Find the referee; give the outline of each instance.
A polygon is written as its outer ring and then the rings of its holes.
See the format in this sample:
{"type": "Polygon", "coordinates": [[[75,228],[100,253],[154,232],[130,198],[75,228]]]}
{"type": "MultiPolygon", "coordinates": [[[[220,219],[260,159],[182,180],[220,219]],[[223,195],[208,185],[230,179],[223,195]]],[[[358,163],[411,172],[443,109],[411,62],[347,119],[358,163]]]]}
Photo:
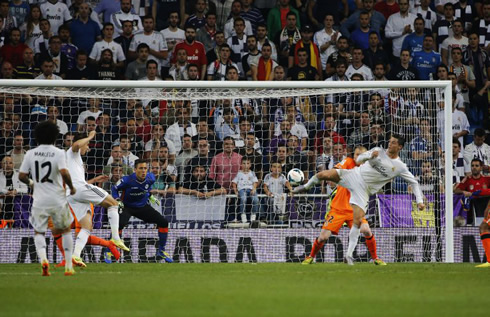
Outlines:
{"type": "Polygon", "coordinates": [[[123,177],[117,185],[112,187],[112,196],[119,201],[123,211],[120,215],[119,228],[120,232],[127,224],[132,216],[142,220],[147,223],[152,223],[156,224],[158,228],[159,244],[158,250],[156,254],[157,259],[163,259],[169,263],[174,262],[165,249],[168,233],[168,221],[157,211],[149,203],[154,202],[155,198],[151,196],[150,191],[156,179],[154,173],[148,173],[148,164],[146,160],[139,159],[135,161],[135,173],[123,177]]]}

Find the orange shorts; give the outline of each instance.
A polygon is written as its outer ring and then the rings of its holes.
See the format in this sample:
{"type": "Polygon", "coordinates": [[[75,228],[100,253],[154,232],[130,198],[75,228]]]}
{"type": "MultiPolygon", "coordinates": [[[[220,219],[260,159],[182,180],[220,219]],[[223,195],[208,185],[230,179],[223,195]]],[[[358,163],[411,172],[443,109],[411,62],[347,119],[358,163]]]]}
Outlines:
{"type": "MultiPolygon", "coordinates": [[[[336,209],[331,209],[329,213],[326,215],[326,219],[321,229],[329,230],[335,235],[337,235],[341,227],[346,223],[349,228],[351,228],[353,223],[353,212],[349,212],[334,210],[336,209]]],[[[366,219],[362,218],[362,223],[368,223],[366,219]]]]}
{"type": "MultiPolygon", "coordinates": [[[[76,229],[76,233],[78,233],[81,229],[81,227],[77,220],[73,211],[70,206],[70,210],[73,216],[74,220],[74,221],[71,225],[71,229],[76,229]]],[[[53,227],[52,219],[50,217],[48,220],[48,228],[50,229],[54,228],[53,227]]],[[[90,204],[91,208],[91,215],[93,221],[94,213],[94,208],[93,204],[90,204]]]]}

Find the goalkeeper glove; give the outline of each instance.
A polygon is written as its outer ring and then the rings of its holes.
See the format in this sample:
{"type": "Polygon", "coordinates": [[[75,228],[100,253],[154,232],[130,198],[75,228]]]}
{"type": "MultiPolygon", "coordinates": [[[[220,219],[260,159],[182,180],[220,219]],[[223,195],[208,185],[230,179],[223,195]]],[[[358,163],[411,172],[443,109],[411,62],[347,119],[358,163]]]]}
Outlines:
{"type": "Polygon", "coordinates": [[[119,209],[123,209],[124,208],[124,204],[121,200],[117,200],[119,207],[119,209]]]}
{"type": "Polygon", "coordinates": [[[154,198],[156,197],[152,195],[149,197],[149,201],[153,204],[158,204],[156,205],[160,206],[160,201],[156,198],[154,198]]]}

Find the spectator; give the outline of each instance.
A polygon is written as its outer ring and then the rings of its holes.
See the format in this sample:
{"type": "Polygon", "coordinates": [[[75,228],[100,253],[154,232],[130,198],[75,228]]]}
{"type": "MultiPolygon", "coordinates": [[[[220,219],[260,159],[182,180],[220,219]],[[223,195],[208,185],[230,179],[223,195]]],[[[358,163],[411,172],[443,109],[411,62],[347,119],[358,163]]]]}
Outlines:
{"type": "Polygon", "coordinates": [[[250,197],[252,207],[250,215],[250,222],[254,222],[257,218],[259,212],[260,206],[260,202],[256,192],[257,188],[259,184],[258,180],[254,172],[250,170],[251,164],[250,160],[244,156],[241,160],[241,167],[237,174],[232,181],[232,185],[234,193],[239,197],[239,210],[241,217],[242,223],[247,223],[247,218],[246,207],[247,201],[250,197]]]}
{"type": "Polygon", "coordinates": [[[67,133],[68,131],[68,125],[63,121],[58,119],[59,115],[59,111],[57,106],[53,105],[47,107],[47,119],[48,120],[54,123],[58,126],[60,134],[63,135],[67,133]]]}
{"type": "MultiPolygon", "coordinates": [[[[257,44],[258,50],[262,52],[262,48],[265,43],[268,43],[271,47],[271,57],[274,61],[278,62],[278,56],[276,46],[273,41],[269,40],[267,36],[267,27],[265,23],[263,23],[256,26],[257,32],[256,37],[257,35],[257,44]]],[[[249,0],[244,0],[247,1],[251,1],[249,0]]]]}
{"type": "Polygon", "coordinates": [[[291,135],[291,122],[285,120],[280,122],[279,126],[280,130],[279,134],[275,134],[271,140],[269,146],[269,153],[271,154],[275,154],[280,146],[286,146],[288,137],[291,135]]]}
{"type": "MultiPolygon", "coordinates": [[[[122,162],[123,168],[123,172],[125,164],[132,169],[134,168],[134,162],[140,158],[131,152],[132,143],[127,135],[121,135],[119,138],[119,143],[121,152],[120,155],[121,155],[120,159],[122,162]]],[[[114,163],[121,164],[116,161],[120,158],[116,158],[119,154],[113,146],[111,156],[108,161],[106,165],[110,165],[114,163]]]]}
{"type": "Polygon", "coordinates": [[[75,59],[78,48],[74,45],[70,43],[70,29],[67,25],[63,25],[59,28],[58,32],[61,42],[61,52],[65,54],[67,58],[68,62],[68,69],[71,70],[75,65],[75,59]]]}
{"type": "Polygon", "coordinates": [[[21,42],[21,31],[17,28],[11,28],[9,36],[10,42],[4,45],[0,49],[0,57],[2,61],[7,61],[11,63],[14,68],[23,63],[23,54],[25,49],[29,47],[21,42]]]}
{"type": "MultiPolygon", "coordinates": [[[[386,68],[385,64],[381,61],[378,61],[373,67],[374,71],[373,72],[374,77],[373,80],[376,81],[385,81],[389,80],[385,77],[386,72],[385,68],[386,68]]],[[[376,88],[378,89],[373,89],[373,92],[378,93],[383,97],[383,99],[389,95],[390,89],[388,88],[376,88]]]]}
{"type": "Polygon", "coordinates": [[[387,146],[386,135],[384,130],[385,124],[384,125],[382,121],[375,121],[370,124],[370,132],[368,137],[364,137],[362,142],[362,146],[366,148],[372,148],[377,147],[386,148],[387,146]]]}
{"type": "MultiPolygon", "coordinates": [[[[489,112],[488,90],[490,87],[490,81],[486,81],[481,89],[477,91],[477,92],[473,97],[472,101],[469,108],[469,113],[473,112],[477,114],[478,123],[477,121],[472,124],[481,124],[482,127],[489,127],[489,120],[488,122],[489,112]]],[[[486,143],[489,143],[488,139],[486,143]]]]}
{"type": "Polygon", "coordinates": [[[245,24],[244,18],[238,17],[234,19],[234,29],[236,34],[232,36],[227,39],[227,43],[231,49],[232,53],[231,57],[232,61],[238,65],[239,72],[243,75],[242,59],[244,55],[248,52],[247,41],[247,36],[244,32],[245,24]]]}
{"type": "Polygon", "coordinates": [[[437,14],[428,6],[431,4],[431,0],[420,0],[420,6],[411,9],[411,13],[423,18],[424,20],[424,33],[427,34],[432,34],[432,31],[433,27],[437,20],[437,14]]]}
{"type": "Polygon", "coordinates": [[[400,11],[390,16],[386,23],[385,34],[386,38],[391,39],[393,43],[392,48],[393,49],[392,54],[396,57],[400,57],[401,48],[406,35],[412,33],[413,31],[411,27],[414,23],[415,19],[417,16],[409,12],[409,0],[399,0],[400,11]]]}
{"type": "Polygon", "coordinates": [[[208,61],[218,60],[220,53],[220,49],[224,44],[228,45],[225,40],[224,33],[220,31],[216,31],[215,36],[214,44],[214,48],[206,52],[206,57],[208,61]]]}
{"type": "Polygon", "coordinates": [[[26,47],[23,52],[23,62],[15,68],[14,73],[14,77],[17,79],[33,79],[38,76],[41,72],[40,68],[35,65],[34,58],[34,54],[32,48],[26,47]]]}
{"type": "Polygon", "coordinates": [[[195,144],[199,143],[198,141],[202,139],[206,139],[208,143],[208,147],[210,154],[210,155],[214,155],[218,149],[221,149],[222,147],[221,141],[217,138],[215,134],[209,129],[206,117],[201,117],[196,125],[197,130],[197,134],[193,137],[193,141],[195,144]]]}
{"type": "Polygon", "coordinates": [[[242,10],[242,5],[240,0],[234,0],[232,4],[231,11],[231,16],[225,24],[224,29],[224,34],[227,41],[233,36],[237,35],[235,24],[235,19],[243,19],[244,27],[240,32],[246,36],[253,35],[253,30],[250,21],[244,19],[241,15],[242,10]]]}
{"type": "Polygon", "coordinates": [[[208,176],[205,167],[200,165],[191,165],[192,171],[192,175],[187,179],[185,181],[178,191],[179,194],[192,195],[196,196],[198,198],[209,198],[213,196],[222,195],[226,194],[226,189],[221,186],[208,176]]]}
{"type": "MultiPolygon", "coordinates": [[[[122,75],[118,66],[114,61],[113,53],[112,53],[111,49],[107,48],[102,51],[101,57],[98,61],[97,66],[95,70],[95,78],[99,80],[113,80],[122,79],[122,75]]],[[[124,61],[120,62],[124,64],[124,61]]]]}
{"type": "Polygon", "coordinates": [[[382,98],[381,94],[377,93],[374,93],[370,95],[370,104],[368,107],[369,112],[369,116],[371,120],[371,123],[377,122],[381,122],[381,123],[384,127],[388,127],[390,124],[391,120],[391,116],[385,111],[384,106],[384,98],[382,98]]]}
{"type": "MultiPolygon", "coordinates": [[[[346,59],[342,57],[341,57],[339,58],[338,58],[335,64],[334,72],[331,76],[326,79],[326,81],[349,81],[350,79],[345,74],[346,70],[348,66],[348,63],[346,59]]],[[[326,96],[326,102],[330,103],[334,103],[336,104],[347,101],[345,95],[337,94],[330,94],[326,96]]],[[[329,65],[328,63],[327,66],[329,65]]]]}
{"type": "Polygon", "coordinates": [[[337,39],[343,34],[333,29],[334,21],[334,17],[331,15],[326,15],[324,21],[324,28],[321,30],[316,32],[314,36],[314,42],[320,50],[321,54],[322,71],[326,69],[327,60],[331,54],[337,51],[336,45],[337,39]]]}
{"type": "Polygon", "coordinates": [[[368,12],[370,16],[370,24],[371,30],[375,31],[379,33],[383,28],[385,26],[386,20],[382,13],[374,10],[374,0],[362,0],[362,9],[358,10],[349,16],[341,25],[340,31],[344,37],[350,38],[352,31],[360,27],[359,22],[359,17],[362,12],[368,12]]]}
{"type": "Polygon", "coordinates": [[[440,52],[440,46],[447,37],[452,36],[453,32],[451,27],[454,20],[454,5],[449,2],[444,5],[444,18],[438,21],[434,24],[432,33],[435,40],[435,48],[437,52],[440,52]]]}
{"type": "Polygon", "coordinates": [[[67,57],[61,50],[61,40],[59,36],[53,35],[49,40],[49,49],[40,55],[40,60],[41,62],[46,59],[50,59],[54,62],[54,66],[53,73],[63,78],[65,78],[68,71],[69,62],[67,57]]]}
{"type": "Polygon", "coordinates": [[[146,65],[146,76],[139,79],[139,80],[146,81],[156,81],[163,80],[158,76],[159,74],[158,65],[156,61],[152,60],[147,60],[146,65]]]}
{"type": "Polygon", "coordinates": [[[286,79],[286,74],[284,69],[285,68],[279,65],[274,68],[274,76],[273,80],[276,81],[285,81],[286,79]]]}
{"type": "Polygon", "coordinates": [[[455,3],[454,7],[455,13],[455,18],[459,19],[462,21],[463,25],[463,32],[465,33],[471,31],[474,22],[477,17],[477,12],[473,4],[469,4],[467,0],[460,0],[459,2],[455,3]]]}
{"type": "MultiPolygon", "coordinates": [[[[269,30],[269,34],[270,38],[274,39],[281,33],[280,37],[282,38],[285,34],[283,34],[286,26],[290,30],[298,29],[301,27],[299,14],[297,10],[290,6],[290,0],[279,0],[278,5],[270,10],[268,14],[267,21],[267,29],[269,30]],[[294,14],[294,26],[290,26],[293,21],[289,14],[290,13],[294,14]]],[[[280,42],[282,47],[283,40],[281,38],[280,42]]],[[[289,44],[291,45],[297,43],[295,42],[289,44]]]]}
{"type": "Polygon", "coordinates": [[[19,0],[12,0],[9,4],[9,13],[14,17],[17,22],[18,26],[19,26],[27,19],[30,9],[29,5],[27,1],[19,0]]]}
{"type": "Polygon", "coordinates": [[[179,181],[181,184],[184,180],[185,168],[188,164],[192,158],[198,155],[198,151],[193,148],[192,138],[189,134],[184,134],[182,144],[182,150],[177,154],[175,162],[175,166],[177,167],[179,175],[179,181]]]}
{"type": "Polygon", "coordinates": [[[34,51],[36,58],[36,60],[38,60],[40,55],[48,50],[49,44],[49,40],[53,34],[51,30],[50,22],[46,19],[41,19],[39,23],[39,27],[42,34],[35,39],[32,47],[34,51]]]}
{"type": "Polygon", "coordinates": [[[154,31],[154,19],[150,16],[145,16],[143,19],[143,32],[135,34],[131,42],[128,54],[133,59],[137,57],[136,50],[139,44],[144,43],[149,44],[149,60],[155,60],[158,64],[158,70],[160,70],[163,60],[167,58],[168,54],[168,50],[165,39],[161,33],[154,31]]]}
{"type": "Polygon", "coordinates": [[[465,163],[463,155],[461,152],[461,144],[457,138],[453,138],[452,146],[453,152],[453,184],[457,184],[463,181],[466,175],[467,175],[471,172],[470,165],[465,163]]]}
{"type": "Polygon", "coordinates": [[[424,80],[428,80],[432,79],[432,74],[436,72],[437,67],[441,62],[441,55],[433,50],[433,37],[430,35],[425,35],[423,45],[423,50],[414,52],[411,63],[418,71],[419,79],[424,80]]]}
{"type": "Polygon", "coordinates": [[[52,59],[44,59],[40,66],[42,73],[34,79],[60,80],[64,79],[63,78],[55,74],[54,73],[55,65],[52,59]]]}
{"type": "MultiPolygon", "coordinates": [[[[168,71],[171,66],[170,61],[174,59],[173,55],[178,51],[174,50],[176,45],[185,41],[186,36],[184,31],[178,27],[180,21],[178,12],[171,12],[169,16],[168,27],[161,31],[160,32],[163,36],[166,41],[167,46],[169,54],[162,64],[162,78],[165,78],[168,71]]],[[[202,42],[200,39],[197,40],[202,42]]],[[[203,42],[204,46],[206,44],[203,42]]],[[[210,15],[208,12],[208,16],[210,15]]]]}
{"type": "Polygon", "coordinates": [[[129,52],[131,43],[132,42],[134,37],[133,30],[133,25],[132,21],[123,21],[122,24],[122,33],[114,39],[114,42],[118,43],[122,48],[123,53],[126,58],[125,64],[129,63],[131,61],[135,58],[134,57],[130,56],[129,52]]]}
{"type": "Polygon", "coordinates": [[[451,52],[453,63],[449,67],[449,71],[454,73],[457,77],[458,87],[462,94],[465,102],[467,105],[469,102],[469,89],[475,89],[476,87],[475,75],[469,66],[462,64],[462,50],[458,47],[454,47],[451,52]]]}
{"type": "Polygon", "coordinates": [[[66,151],[67,150],[72,146],[74,137],[74,133],[70,132],[67,132],[63,137],[63,142],[62,149],[66,151]]]}
{"type": "Polygon", "coordinates": [[[120,145],[116,143],[113,143],[110,156],[106,165],[103,170],[103,173],[106,175],[110,174],[113,166],[119,166],[122,170],[122,175],[129,175],[133,173],[133,169],[130,165],[132,161],[134,166],[134,160],[138,159],[133,156],[129,155],[125,157],[124,156],[120,145]]]}
{"type": "Polygon", "coordinates": [[[308,4],[307,12],[307,16],[310,21],[318,28],[322,27],[320,22],[325,16],[330,15],[334,17],[334,24],[338,25],[342,20],[346,19],[349,15],[350,4],[344,5],[346,1],[340,0],[335,0],[327,2],[323,1],[314,0],[310,0],[308,4]]]}
{"type": "Polygon", "coordinates": [[[205,169],[206,173],[209,173],[209,169],[212,161],[212,157],[210,154],[210,147],[207,139],[199,139],[197,143],[198,154],[192,158],[190,160],[184,170],[184,180],[188,180],[192,173],[192,169],[196,166],[201,166],[205,169]]]}
{"type": "Polygon", "coordinates": [[[135,14],[131,12],[131,0],[120,0],[120,10],[111,14],[110,22],[114,26],[114,30],[117,35],[121,35],[123,31],[122,28],[123,27],[122,22],[125,21],[133,21],[133,35],[143,31],[143,27],[142,22],[139,15],[135,14]]]}
{"type": "MultiPolygon", "coordinates": [[[[102,58],[102,52],[108,49],[111,53],[113,62],[115,63],[117,67],[123,67],[126,59],[124,53],[120,44],[116,43],[113,39],[114,30],[114,26],[110,23],[105,23],[102,30],[103,38],[101,41],[95,43],[89,57],[92,63],[99,62],[102,58]]],[[[127,1],[129,0],[122,0],[127,1]]]]}
{"type": "Polygon", "coordinates": [[[386,20],[388,20],[390,16],[400,11],[400,7],[398,3],[394,0],[385,0],[383,1],[378,1],[374,7],[375,10],[381,13],[382,13],[386,20]]]}
{"type": "Polygon", "coordinates": [[[196,1],[195,2],[195,6],[194,13],[188,17],[186,21],[185,22],[185,26],[193,26],[196,30],[204,26],[206,22],[206,17],[205,13],[207,6],[207,4],[205,0],[198,0],[196,1]]]}
{"type": "Polygon", "coordinates": [[[88,109],[80,113],[80,114],[77,120],[78,127],[77,130],[79,132],[83,132],[83,126],[87,117],[93,117],[94,121],[98,119],[99,115],[103,114],[100,108],[100,99],[96,98],[90,98],[88,101],[88,109]]]}
{"type": "Polygon", "coordinates": [[[220,48],[220,55],[219,59],[218,59],[213,62],[209,64],[207,71],[207,80],[213,80],[224,81],[226,76],[227,69],[230,65],[238,69],[238,66],[229,58],[232,53],[230,46],[227,44],[223,44],[220,48]]]}
{"type": "Polygon", "coordinates": [[[453,35],[445,39],[442,43],[440,47],[441,54],[442,58],[442,62],[446,65],[449,65],[453,63],[452,56],[452,49],[458,47],[464,52],[468,46],[468,38],[465,36],[463,36],[463,22],[458,19],[453,21],[452,25],[453,35]]]}
{"type": "Polygon", "coordinates": [[[400,56],[400,63],[395,65],[388,74],[387,78],[390,80],[418,80],[419,78],[418,73],[418,69],[414,67],[410,64],[410,51],[402,49],[400,56]]]}
{"type": "Polygon", "coordinates": [[[54,35],[57,35],[58,28],[63,24],[71,22],[72,17],[66,4],[63,3],[58,0],[48,0],[40,5],[42,16],[49,20],[51,27],[53,31],[54,35]]]}
{"type": "Polygon", "coordinates": [[[370,135],[370,121],[369,112],[365,111],[361,113],[360,120],[360,126],[353,131],[350,135],[348,139],[347,145],[349,149],[354,149],[358,146],[362,145],[364,139],[369,137],[370,135]]]}
{"type": "Polygon", "coordinates": [[[262,50],[261,55],[258,60],[250,64],[252,80],[257,81],[268,81],[274,79],[274,70],[278,65],[272,58],[272,46],[268,43],[264,43],[262,46],[262,50]]]}
{"type": "Polygon", "coordinates": [[[112,187],[117,185],[125,174],[123,174],[123,169],[121,165],[115,164],[111,164],[113,165],[105,166],[104,169],[104,175],[108,175],[109,177],[108,181],[107,181],[102,184],[102,188],[107,191],[110,191],[112,187]]]}
{"type": "Polygon", "coordinates": [[[158,195],[156,196],[159,200],[165,197],[169,194],[176,194],[176,187],[175,180],[167,173],[166,164],[163,162],[154,160],[150,162],[151,167],[151,171],[155,176],[156,179],[150,191],[151,195],[158,195]]]}
{"type": "Polygon", "coordinates": [[[239,131],[237,126],[235,125],[234,120],[234,114],[233,110],[229,107],[225,107],[223,110],[223,120],[217,124],[216,123],[215,130],[216,134],[219,139],[223,141],[226,137],[231,137],[235,139],[239,137],[239,131]]]}
{"type": "MultiPolygon", "coordinates": [[[[363,63],[370,68],[374,69],[375,64],[381,62],[385,64],[389,59],[389,57],[385,50],[380,47],[379,34],[373,31],[371,31],[369,35],[369,47],[363,51],[364,58],[363,63]]],[[[389,70],[389,64],[388,67],[389,70]]]]}
{"type": "Polygon", "coordinates": [[[239,170],[242,156],[234,152],[234,147],[235,147],[233,138],[229,137],[226,137],[223,142],[223,152],[218,154],[213,157],[210,168],[209,177],[223,187],[228,191],[231,191],[232,187],[231,183],[237,174],[239,170]]]}
{"type": "Polygon", "coordinates": [[[364,81],[369,81],[373,80],[373,75],[371,70],[368,66],[363,63],[364,56],[363,53],[362,48],[358,47],[355,47],[352,51],[352,63],[347,69],[345,73],[346,76],[351,79],[352,75],[355,73],[362,75],[364,81]]]}
{"type": "MultiPolygon", "coordinates": [[[[432,166],[432,161],[423,161],[420,174],[415,176],[417,180],[424,195],[430,195],[439,190],[443,191],[442,190],[443,187],[441,183],[440,178],[435,175],[432,166]]],[[[411,193],[411,189],[410,185],[408,189],[411,193]]]]}
{"type": "Polygon", "coordinates": [[[165,135],[165,138],[168,139],[174,143],[175,147],[177,153],[181,151],[182,147],[182,143],[181,139],[185,133],[193,136],[197,135],[196,125],[190,121],[190,112],[187,104],[186,106],[180,107],[176,111],[176,117],[177,121],[168,128],[165,135]]]}
{"type": "Polygon", "coordinates": [[[319,80],[320,78],[317,69],[309,64],[308,63],[308,53],[307,49],[302,47],[297,50],[297,62],[288,72],[288,80],[300,81],[311,80],[319,80]]]}
{"type": "MultiPolygon", "coordinates": [[[[126,125],[125,127],[121,128],[121,133],[125,133],[128,136],[130,144],[130,150],[134,153],[139,157],[142,157],[144,152],[144,145],[143,137],[137,133],[138,129],[137,125],[136,124],[136,120],[133,118],[131,118],[127,120],[126,125]]],[[[123,149],[124,151],[124,147],[122,145],[123,149]]]]}
{"type": "Polygon", "coordinates": [[[177,57],[176,64],[172,65],[169,71],[169,77],[167,77],[173,80],[189,80],[188,72],[188,68],[190,65],[187,60],[187,54],[186,49],[182,48],[177,52],[176,53],[177,57]]]}
{"type": "Polygon", "coordinates": [[[4,157],[4,161],[7,157],[10,157],[12,161],[13,167],[14,170],[18,170],[20,167],[26,153],[26,149],[24,143],[24,139],[22,135],[23,134],[16,134],[13,141],[13,147],[11,151],[6,152],[6,157],[4,157]]]}
{"type": "Polygon", "coordinates": [[[411,34],[407,35],[403,41],[401,49],[404,50],[409,50],[411,56],[415,51],[419,51],[423,49],[423,44],[425,32],[424,31],[424,19],[419,16],[414,20],[414,30],[411,34]]]}
{"type": "Polygon", "coordinates": [[[21,40],[32,49],[34,48],[34,43],[36,39],[42,35],[42,30],[41,32],[40,25],[41,13],[39,5],[35,4],[31,4],[29,13],[26,21],[21,24],[19,28],[21,31],[21,40]]]}
{"type": "Polygon", "coordinates": [[[313,28],[309,25],[305,25],[301,30],[301,38],[295,45],[291,47],[289,56],[288,65],[290,69],[294,66],[299,66],[299,50],[302,48],[306,50],[307,56],[307,65],[312,67],[316,69],[318,76],[317,80],[323,78],[323,73],[321,67],[320,53],[318,48],[316,44],[312,42],[313,34],[313,28]]]}
{"type": "Polygon", "coordinates": [[[240,16],[247,20],[251,22],[253,34],[257,34],[257,28],[259,25],[263,25],[265,22],[262,14],[260,10],[256,8],[253,4],[254,0],[241,0],[242,8],[240,16]]]}
{"type": "Polygon", "coordinates": [[[270,172],[265,176],[263,186],[264,193],[269,197],[267,201],[268,211],[267,219],[270,221],[280,220],[280,215],[284,216],[284,212],[273,202],[284,194],[286,187],[291,193],[292,189],[290,184],[282,173],[282,165],[278,162],[271,162],[270,172]]]}
{"type": "Polygon", "coordinates": [[[206,53],[211,50],[215,47],[215,36],[217,32],[216,23],[216,13],[212,12],[208,12],[206,15],[206,22],[201,28],[197,29],[196,36],[196,40],[200,42],[204,45],[206,53]]]}
{"type": "MultiPolygon", "coordinates": [[[[69,8],[70,15],[71,15],[73,19],[75,19],[79,18],[80,14],[80,9],[81,5],[86,1],[84,0],[74,0],[69,8]]],[[[99,31],[102,27],[102,25],[99,20],[98,14],[93,10],[91,5],[89,3],[89,15],[90,19],[97,23],[99,27],[99,31]]]]}
{"type": "Polygon", "coordinates": [[[118,1],[106,0],[101,0],[98,4],[94,10],[98,16],[102,13],[103,17],[103,23],[109,23],[111,19],[112,14],[120,10],[120,2],[118,1]]]}
{"type": "Polygon", "coordinates": [[[464,158],[467,163],[474,159],[479,159],[482,163],[482,169],[484,174],[486,175],[490,174],[490,145],[484,143],[486,136],[485,130],[481,128],[478,128],[474,130],[473,142],[465,146],[464,151],[464,158]]]}
{"type": "Polygon", "coordinates": [[[486,2],[483,2],[482,7],[482,18],[481,18],[475,22],[473,29],[473,30],[477,32],[479,36],[479,45],[483,48],[488,51],[488,46],[490,43],[490,30],[488,30],[488,26],[490,23],[490,3],[486,2]]]}
{"type": "MultiPolygon", "coordinates": [[[[300,146],[300,139],[294,135],[290,135],[287,140],[287,154],[285,170],[288,171],[294,168],[298,168],[304,172],[305,178],[308,178],[308,165],[307,156],[301,153],[298,149],[300,146]]],[[[305,149],[303,147],[303,152],[305,149]]]]}
{"type": "Polygon", "coordinates": [[[152,8],[152,15],[155,21],[156,21],[157,29],[160,30],[167,28],[169,25],[169,18],[171,13],[175,12],[183,19],[185,19],[186,7],[186,1],[180,0],[160,0],[156,1],[153,1],[152,8]]]}
{"type": "Polygon", "coordinates": [[[0,218],[2,226],[4,228],[7,222],[9,226],[12,226],[14,221],[14,217],[15,209],[14,211],[15,200],[16,196],[23,195],[28,193],[28,189],[26,185],[20,181],[18,177],[18,172],[14,168],[12,157],[6,155],[2,160],[2,171],[0,174],[0,196],[1,216],[0,218]]]}
{"type": "Polygon", "coordinates": [[[13,144],[14,136],[12,130],[12,123],[11,118],[3,118],[1,122],[0,123],[0,157],[3,157],[5,154],[13,149],[13,144]]]}
{"type": "MultiPolygon", "coordinates": [[[[289,60],[290,51],[301,38],[301,35],[298,27],[297,26],[297,14],[293,12],[287,12],[287,22],[285,27],[273,37],[274,41],[279,44],[279,51],[278,62],[281,66],[286,67],[288,66],[289,60]]],[[[268,28],[270,33],[271,34],[270,30],[270,24],[268,28]]],[[[286,1],[288,0],[281,0],[286,1]]]]}
{"type": "MultiPolygon", "coordinates": [[[[290,122],[291,129],[290,132],[293,135],[297,136],[300,141],[301,139],[301,150],[306,150],[308,142],[308,133],[305,126],[302,122],[298,120],[298,111],[296,107],[292,104],[287,104],[285,107],[285,115],[284,119],[290,122]]],[[[281,133],[279,126],[275,126],[275,135],[279,135],[281,133]]]]}
{"type": "MultiPolygon", "coordinates": [[[[200,77],[198,78],[204,79],[206,74],[207,61],[203,43],[195,41],[196,32],[195,28],[190,26],[186,27],[185,34],[185,41],[175,45],[174,50],[176,52],[181,48],[186,49],[187,53],[188,62],[196,64],[200,69],[200,77]]],[[[175,63],[176,59],[176,56],[173,56],[172,63],[175,63]]]]}
{"type": "MultiPolygon", "coordinates": [[[[262,162],[263,162],[262,152],[260,149],[255,147],[260,146],[260,144],[254,133],[250,132],[243,133],[246,135],[243,141],[243,146],[239,148],[237,152],[241,155],[250,159],[251,165],[251,169],[257,176],[259,180],[259,184],[262,179],[263,175],[263,166],[262,162]]],[[[235,141],[235,144],[239,143],[235,141]]]]}
{"type": "Polygon", "coordinates": [[[151,159],[160,162],[162,168],[169,177],[175,182],[177,181],[178,172],[176,167],[170,162],[168,148],[161,146],[158,150],[154,150],[151,155],[151,159]]]}
{"type": "Polygon", "coordinates": [[[152,151],[157,150],[161,147],[166,147],[169,152],[169,159],[172,163],[175,162],[176,154],[175,146],[172,141],[169,140],[164,137],[165,131],[161,124],[156,124],[151,127],[151,139],[146,142],[144,151],[145,151],[144,155],[145,159],[149,159],[151,155],[152,151]]]}
{"type": "Polygon", "coordinates": [[[431,128],[429,119],[421,118],[418,125],[419,130],[419,134],[411,140],[409,145],[411,160],[411,166],[415,172],[414,175],[421,175],[422,163],[426,161],[432,161],[441,153],[441,149],[434,142],[434,138],[431,132],[431,128]]]}
{"type": "Polygon", "coordinates": [[[78,50],[75,59],[76,63],[74,68],[68,72],[67,79],[86,80],[91,79],[95,79],[97,76],[94,69],[91,65],[87,64],[88,60],[88,53],[82,50],[78,50]]]}
{"type": "Polygon", "coordinates": [[[333,113],[325,113],[324,125],[323,130],[318,131],[315,138],[315,149],[318,154],[322,154],[323,152],[322,142],[325,137],[330,137],[334,144],[339,143],[345,145],[346,143],[344,137],[335,131],[336,121],[332,114],[333,113]]]}
{"type": "Polygon", "coordinates": [[[257,38],[253,35],[251,35],[247,37],[247,41],[248,53],[243,56],[241,61],[244,73],[243,72],[243,77],[247,79],[248,80],[252,80],[252,76],[251,65],[253,64],[257,64],[258,61],[261,56],[261,54],[259,50],[258,49],[257,42],[257,38]]]}
{"type": "Polygon", "coordinates": [[[483,87],[490,73],[490,60],[487,51],[480,47],[479,43],[478,32],[470,32],[468,36],[469,39],[467,48],[463,52],[463,64],[470,66],[475,76],[475,81],[477,89],[473,90],[473,93],[470,93],[470,95],[474,95],[478,88],[483,87]]]}
{"type": "MultiPolygon", "coordinates": [[[[333,144],[332,137],[327,136],[323,138],[321,150],[321,154],[316,157],[316,171],[318,172],[331,169],[334,167],[333,164],[332,152],[333,150],[333,144]]],[[[320,153],[319,150],[318,153],[320,153]]]]}
{"type": "Polygon", "coordinates": [[[137,51],[138,57],[133,62],[129,63],[126,69],[125,75],[126,79],[133,80],[138,80],[146,76],[146,66],[148,59],[150,47],[145,43],[140,43],[137,47],[137,51]]]}
{"type": "Polygon", "coordinates": [[[351,34],[351,41],[353,42],[354,46],[358,46],[364,50],[368,48],[369,46],[369,37],[371,32],[377,33],[374,31],[370,30],[369,22],[370,18],[370,16],[368,12],[361,12],[359,16],[359,28],[356,28],[351,34]]]}

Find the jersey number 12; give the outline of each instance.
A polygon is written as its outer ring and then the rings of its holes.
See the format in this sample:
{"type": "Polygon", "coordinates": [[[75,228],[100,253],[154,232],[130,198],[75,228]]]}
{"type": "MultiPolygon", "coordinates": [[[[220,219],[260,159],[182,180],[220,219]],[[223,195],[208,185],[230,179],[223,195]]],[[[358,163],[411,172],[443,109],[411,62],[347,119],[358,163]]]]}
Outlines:
{"type": "Polygon", "coordinates": [[[42,183],[46,182],[53,183],[53,182],[49,177],[51,173],[52,167],[51,162],[43,162],[39,168],[39,162],[37,161],[35,161],[35,178],[37,183],[41,182],[42,183]],[[39,181],[40,173],[40,169],[42,170],[46,169],[44,168],[47,167],[47,171],[43,177],[39,181]]]}

